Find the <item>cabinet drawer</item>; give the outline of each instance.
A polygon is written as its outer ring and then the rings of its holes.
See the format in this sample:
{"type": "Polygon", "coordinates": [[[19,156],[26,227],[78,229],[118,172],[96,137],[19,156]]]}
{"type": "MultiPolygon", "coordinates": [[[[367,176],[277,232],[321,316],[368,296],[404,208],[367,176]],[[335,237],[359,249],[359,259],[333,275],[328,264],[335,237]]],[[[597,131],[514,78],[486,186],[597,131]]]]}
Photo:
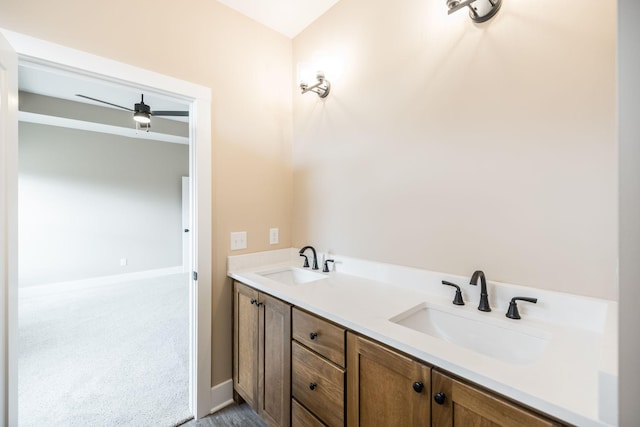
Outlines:
{"type": "Polygon", "coordinates": [[[330,427],[344,425],[344,400],[345,378],[344,370],[336,366],[309,350],[294,341],[292,345],[292,393],[295,398],[330,427]]]}
{"type": "Polygon", "coordinates": [[[345,367],[345,329],[312,315],[298,309],[294,307],[293,312],[293,339],[303,344],[335,363],[341,367],[345,367]]]}
{"type": "Polygon", "coordinates": [[[311,413],[293,398],[291,403],[292,411],[292,427],[327,427],[311,413]]]}

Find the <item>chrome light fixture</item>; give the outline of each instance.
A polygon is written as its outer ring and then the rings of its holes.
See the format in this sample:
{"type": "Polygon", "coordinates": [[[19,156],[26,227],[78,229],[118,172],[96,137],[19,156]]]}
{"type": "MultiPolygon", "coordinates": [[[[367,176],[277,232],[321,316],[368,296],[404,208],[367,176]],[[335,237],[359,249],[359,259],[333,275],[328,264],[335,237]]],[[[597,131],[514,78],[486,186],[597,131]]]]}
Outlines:
{"type": "Polygon", "coordinates": [[[321,98],[327,97],[330,91],[331,86],[329,81],[325,79],[324,73],[318,70],[316,77],[318,82],[312,86],[309,86],[306,82],[301,82],[300,85],[301,93],[304,94],[308,92],[313,92],[317,94],[321,98]]]}
{"type": "Polygon", "coordinates": [[[469,15],[472,20],[479,23],[487,21],[497,14],[503,0],[447,0],[448,13],[449,15],[465,7],[469,7],[469,15]]]}

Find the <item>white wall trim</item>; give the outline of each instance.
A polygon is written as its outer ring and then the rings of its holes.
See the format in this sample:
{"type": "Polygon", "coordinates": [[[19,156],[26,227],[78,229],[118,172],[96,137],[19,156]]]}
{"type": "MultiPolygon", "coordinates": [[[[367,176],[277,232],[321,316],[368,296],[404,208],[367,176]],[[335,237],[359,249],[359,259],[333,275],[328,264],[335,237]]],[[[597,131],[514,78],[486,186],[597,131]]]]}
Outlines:
{"type": "Polygon", "coordinates": [[[40,294],[43,292],[54,292],[66,291],[80,288],[85,289],[90,287],[101,286],[129,281],[149,279],[168,275],[184,273],[181,265],[172,267],[134,272],[115,275],[102,276],[63,282],[46,283],[29,286],[20,287],[19,291],[22,296],[31,292],[36,292],[40,294]]]}
{"type": "MultiPolygon", "coordinates": [[[[192,199],[193,233],[192,238],[193,270],[198,272],[198,281],[191,280],[189,295],[191,333],[190,340],[190,407],[196,419],[207,415],[211,407],[211,346],[212,244],[211,240],[212,218],[212,200],[211,167],[212,163],[211,134],[211,92],[210,88],[70,48],[0,28],[0,31],[16,51],[20,60],[99,79],[138,90],[150,90],[190,103],[189,113],[190,163],[190,174],[193,178],[191,189],[192,199]]],[[[16,407],[8,410],[17,412],[17,396],[8,396],[9,404],[16,407]]],[[[8,292],[17,291],[17,283],[9,286],[8,292]]],[[[17,189],[17,177],[15,182],[9,182],[9,187],[17,189]]]]}
{"type": "Polygon", "coordinates": [[[18,111],[18,120],[24,122],[74,129],[93,132],[97,132],[122,136],[137,139],[158,141],[181,144],[189,144],[189,138],[180,136],[159,133],[155,132],[137,131],[136,129],[85,121],[28,112],[22,111],[18,111]]]}
{"type": "Polygon", "coordinates": [[[18,99],[18,66],[16,52],[4,37],[0,37],[0,332],[0,423],[4,426],[13,426],[18,424],[18,362],[17,358],[18,314],[17,310],[18,292],[18,218],[17,196],[18,165],[18,125],[17,121],[18,99]]]}
{"type": "Polygon", "coordinates": [[[211,388],[211,409],[210,413],[214,413],[228,406],[233,403],[233,381],[234,380],[230,379],[226,381],[215,386],[211,388]]]}

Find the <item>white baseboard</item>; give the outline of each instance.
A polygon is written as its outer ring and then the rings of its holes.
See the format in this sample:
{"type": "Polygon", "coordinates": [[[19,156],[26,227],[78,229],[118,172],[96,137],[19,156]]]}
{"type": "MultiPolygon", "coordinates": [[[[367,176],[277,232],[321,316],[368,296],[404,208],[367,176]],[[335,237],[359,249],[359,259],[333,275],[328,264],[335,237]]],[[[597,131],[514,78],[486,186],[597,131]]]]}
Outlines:
{"type": "Polygon", "coordinates": [[[210,413],[216,412],[233,403],[233,381],[234,380],[230,379],[211,388],[211,409],[210,413]]]}
{"type": "Polygon", "coordinates": [[[52,293],[72,290],[78,288],[86,288],[96,286],[100,286],[128,281],[139,280],[174,274],[183,273],[183,266],[172,267],[150,270],[114,275],[88,278],[79,280],[52,283],[21,287],[18,289],[21,295],[32,292],[36,292],[40,294],[43,292],[52,292],[52,293]]]}

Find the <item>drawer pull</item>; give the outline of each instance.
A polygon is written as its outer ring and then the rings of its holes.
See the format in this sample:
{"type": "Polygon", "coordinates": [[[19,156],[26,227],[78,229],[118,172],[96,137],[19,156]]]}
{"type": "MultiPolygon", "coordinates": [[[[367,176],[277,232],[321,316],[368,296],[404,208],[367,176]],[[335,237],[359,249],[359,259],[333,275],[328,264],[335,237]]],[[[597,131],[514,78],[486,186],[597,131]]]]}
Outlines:
{"type": "Polygon", "coordinates": [[[418,381],[413,383],[413,388],[415,392],[420,393],[422,392],[424,388],[424,384],[422,382],[418,381]]]}
{"type": "Polygon", "coordinates": [[[310,383],[309,386],[310,390],[312,390],[312,391],[316,389],[317,388],[317,384],[315,383],[310,383]]]}
{"type": "Polygon", "coordinates": [[[312,332],[309,334],[309,338],[312,340],[315,340],[317,338],[318,334],[317,332],[312,332]]]}
{"type": "Polygon", "coordinates": [[[253,305],[257,303],[257,300],[255,299],[251,299],[250,303],[253,305]]]}
{"type": "Polygon", "coordinates": [[[446,396],[444,393],[440,392],[439,392],[434,395],[434,400],[437,404],[441,405],[444,404],[445,400],[446,400],[446,396]]]}

